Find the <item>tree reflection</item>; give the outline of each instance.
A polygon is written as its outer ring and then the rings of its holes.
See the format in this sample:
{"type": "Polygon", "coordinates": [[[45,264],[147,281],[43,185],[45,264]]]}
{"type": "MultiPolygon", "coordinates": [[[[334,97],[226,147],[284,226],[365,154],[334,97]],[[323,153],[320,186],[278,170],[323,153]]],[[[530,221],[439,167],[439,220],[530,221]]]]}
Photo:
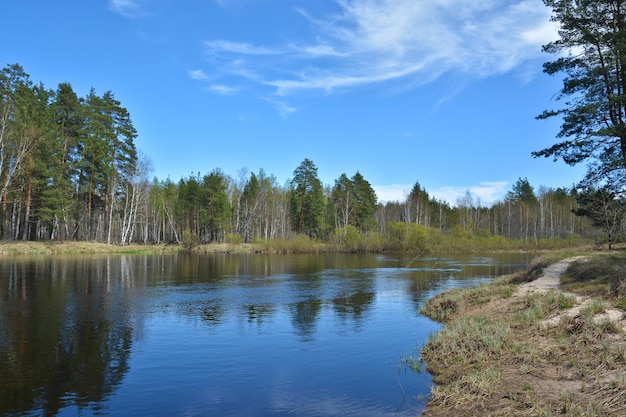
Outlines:
{"type": "Polygon", "coordinates": [[[366,312],[371,308],[375,299],[375,288],[373,274],[359,269],[356,275],[348,270],[343,272],[339,280],[340,287],[339,292],[332,300],[333,309],[340,319],[345,320],[353,320],[357,328],[359,328],[366,312]]]}
{"type": "Polygon", "coordinates": [[[127,319],[129,305],[120,291],[110,291],[112,277],[121,277],[119,268],[112,270],[105,260],[100,260],[95,269],[78,261],[59,270],[53,259],[28,263],[15,261],[4,270],[6,280],[1,281],[0,332],[0,415],[35,411],[44,415],[54,415],[70,404],[80,408],[97,407],[119,384],[127,371],[133,331],[127,319]]]}
{"type": "Polygon", "coordinates": [[[77,258],[50,257],[25,260],[2,259],[0,263],[0,415],[55,415],[67,407],[95,411],[112,403],[107,402],[128,372],[132,342],[141,334],[145,310],[158,317],[187,317],[192,324],[198,319],[220,337],[201,339],[210,348],[221,349],[221,345],[210,345],[215,341],[231,341],[230,337],[245,337],[251,332],[241,331],[241,325],[276,328],[303,343],[313,342],[320,328],[325,329],[326,321],[340,320],[342,326],[351,326],[360,331],[367,328],[370,319],[381,313],[376,309],[409,298],[416,304],[449,282],[496,273],[497,263],[489,258],[428,259],[425,266],[399,269],[396,260],[371,256],[297,255],[214,255],[92,256],[77,258]]]}
{"type": "Polygon", "coordinates": [[[340,317],[351,317],[358,321],[362,317],[363,313],[369,309],[376,295],[372,292],[359,291],[361,292],[356,292],[349,295],[344,295],[337,297],[332,300],[334,309],[340,317]]]}
{"type": "Polygon", "coordinates": [[[223,304],[223,300],[214,300],[214,301],[201,308],[200,317],[208,323],[211,324],[220,324],[224,315],[225,315],[226,311],[223,304]]]}
{"type": "Polygon", "coordinates": [[[297,333],[303,341],[308,341],[313,339],[316,332],[317,323],[319,314],[322,308],[322,300],[315,298],[309,298],[306,300],[291,304],[289,307],[291,314],[292,323],[297,333]]]}
{"type": "Polygon", "coordinates": [[[259,305],[250,304],[243,307],[244,313],[247,317],[248,323],[252,323],[256,322],[260,327],[264,322],[265,320],[273,316],[276,312],[276,308],[273,304],[267,303],[262,304],[257,304],[259,305]]]}

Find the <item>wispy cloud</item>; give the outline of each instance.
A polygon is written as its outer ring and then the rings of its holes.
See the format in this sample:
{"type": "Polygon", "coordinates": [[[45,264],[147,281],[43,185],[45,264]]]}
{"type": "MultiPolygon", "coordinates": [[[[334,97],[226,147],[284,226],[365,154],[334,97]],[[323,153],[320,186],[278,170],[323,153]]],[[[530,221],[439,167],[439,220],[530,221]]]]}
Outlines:
{"type": "Polygon", "coordinates": [[[504,73],[517,69],[523,72],[523,64],[540,56],[542,45],[556,38],[556,29],[549,20],[550,10],[539,0],[486,0],[469,2],[465,0],[431,0],[427,2],[412,0],[334,0],[338,8],[334,14],[315,17],[303,10],[298,10],[301,17],[309,23],[313,31],[312,38],[291,40],[288,44],[270,46],[219,39],[205,42],[207,57],[213,68],[219,68],[219,77],[234,76],[257,87],[265,97],[269,94],[286,97],[305,91],[332,92],[336,90],[392,81],[401,81],[408,86],[426,84],[449,72],[456,72],[475,77],[485,77],[504,73]]]}
{"type": "Polygon", "coordinates": [[[127,17],[134,17],[141,16],[147,14],[146,10],[140,5],[140,0],[109,0],[109,7],[111,11],[115,12],[127,17]]]}
{"type": "Polygon", "coordinates": [[[282,117],[286,118],[293,113],[297,112],[298,108],[290,104],[283,100],[265,97],[264,100],[272,105],[282,117]]]}
{"type": "Polygon", "coordinates": [[[197,70],[190,70],[188,71],[188,75],[193,79],[200,81],[207,81],[211,79],[203,70],[199,69],[197,70]]]}
{"type": "MultiPolygon", "coordinates": [[[[234,87],[221,84],[212,84],[205,88],[207,91],[221,95],[231,95],[236,93],[240,90],[238,87],[234,87]]],[[[210,82],[214,79],[203,71],[203,70],[200,69],[196,70],[189,70],[188,73],[189,77],[195,80],[203,82],[210,82]]]]}
{"type": "Polygon", "coordinates": [[[222,85],[215,84],[208,87],[208,90],[215,93],[222,95],[230,95],[234,94],[239,91],[239,89],[235,87],[231,87],[223,85],[222,85]]]}
{"type": "Polygon", "coordinates": [[[207,41],[203,43],[205,45],[209,54],[213,54],[228,53],[244,55],[274,55],[282,53],[278,50],[274,50],[261,46],[256,46],[252,44],[244,42],[234,42],[223,40],[215,40],[213,41],[207,41]]]}

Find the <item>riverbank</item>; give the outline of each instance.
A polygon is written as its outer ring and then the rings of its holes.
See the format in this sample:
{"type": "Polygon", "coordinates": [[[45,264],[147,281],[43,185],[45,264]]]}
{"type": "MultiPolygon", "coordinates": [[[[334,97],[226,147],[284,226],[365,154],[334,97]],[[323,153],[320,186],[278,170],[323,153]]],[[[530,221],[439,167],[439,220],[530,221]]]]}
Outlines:
{"type": "MultiPolygon", "coordinates": [[[[35,242],[9,241],[0,242],[0,255],[43,255],[66,254],[104,254],[108,253],[123,254],[141,254],[176,253],[183,250],[182,245],[174,244],[141,244],[119,245],[94,242],[58,241],[35,242]]],[[[227,244],[209,244],[205,245],[198,245],[193,248],[193,252],[208,253],[254,252],[258,250],[257,246],[242,244],[235,245],[227,244]]]]}
{"type": "Polygon", "coordinates": [[[342,253],[347,251],[336,245],[320,243],[308,238],[297,238],[291,241],[281,240],[276,240],[269,243],[219,243],[197,244],[187,248],[181,244],[171,243],[149,244],[131,244],[127,245],[109,244],[98,242],[72,241],[14,241],[8,240],[0,241],[0,255],[43,255],[66,254],[104,254],[108,253],[125,254],[153,254],[187,252],[202,254],[217,253],[342,253]]]}
{"type": "Polygon", "coordinates": [[[591,254],[581,257],[554,254],[537,260],[523,273],[498,279],[489,284],[472,289],[447,291],[429,300],[423,310],[424,314],[445,324],[443,330],[431,336],[421,352],[421,361],[434,376],[435,386],[425,416],[619,416],[626,415],[626,259],[624,255],[591,254]]]}
{"type": "MultiPolygon", "coordinates": [[[[104,254],[108,253],[127,254],[153,254],[187,252],[203,254],[214,253],[350,253],[357,251],[362,251],[371,253],[392,252],[413,254],[418,253],[425,253],[424,250],[406,250],[387,248],[382,243],[378,247],[356,249],[337,244],[320,242],[301,236],[291,240],[285,240],[277,239],[270,242],[246,243],[220,243],[198,244],[188,247],[181,244],[171,243],[149,244],[134,244],[124,245],[95,242],[75,241],[14,241],[10,240],[0,241],[0,256],[7,255],[44,255],[67,254],[104,254]]],[[[553,251],[557,249],[548,244],[527,247],[499,245],[494,247],[476,242],[465,242],[468,244],[461,248],[448,245],[429,247],[431,253],[477,253],[532,252],[537,253],[553,251]]],[[[580,242],[574,246],[580,250],[591,247],[580,242]]]]}

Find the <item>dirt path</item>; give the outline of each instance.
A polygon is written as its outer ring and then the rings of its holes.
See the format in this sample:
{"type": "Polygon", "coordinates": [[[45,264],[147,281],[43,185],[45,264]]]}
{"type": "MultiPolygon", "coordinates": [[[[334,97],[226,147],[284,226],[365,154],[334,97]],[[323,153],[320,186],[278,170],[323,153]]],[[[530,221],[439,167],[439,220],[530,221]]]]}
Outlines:
{"type": "MultiPolygon", "coordinates": [[[[449,417],[468,416],[518,416],[561,415],[574,417],[583,416],[626,416],[626,318],[624,312],[607,306],[597,307],[599,300],[560,292],[561,276],[572,262],[582,260],[586,257],[572,257],[546,267],[541,278],[516,286],[512,293],[499,297],[497,287],[490,294],[483,289],[469,290],[468,303],[460,304],[451,320],[446,321],[446,329],[453,329],[441,340],[450,340],[435,347],[430,365],[439,386],[434,391],[425,416],[449,417]],[[497,329],[506,329],[504,340],[496,353],[489,354],[484,346],[491,346],[490,330],[495,337],[497,329]],[[471,334],[468,325],[491,323],[489,332],[471,334]],[[472,342],[485,340],[480,348],[472,350],[472,342]],[[597,311],[588,315],[595,306],[597,311]]],[[[439,306],[454,305],[453,300],[442,298],[439,306]]]]}
{"type": "Polygon", "coordinates": [[[551,265],[544,269],[543,274],[541,277],[535,280],[521,285],[518,290],[518,294],[522,296],[530,292],[537,291],[547,291],[560,289],[560,280],[561,276],[567,269],[567,268],[571,263],[586,258],[583,256],[579,256],[575,257],[571,257],[551,265]]]}
{"type": "MultiPolygon", "coordinates": [[[[535,280],[521,285],[518,289],[516,295],[521,296],[534,292],[545,292],[553,290],[560,290],[560,280],[562,275],[571,263],[577,261],[583,260],[587,257],[582,256],[578,256],[565,259],[544,269],[543,275],[539,278],[535,280]]],[[[591,298],[570,294],[576,297],[576,305],[544,321],[543,325],[557,326],[563,316],[574,317],[578,316],[581,310],[589,305],[591,298]]],[[[626,332],[626,321],[623,316],[623,312],[617,309],[607,308],[604,313],[596,315],[594,319],[597,323],[605,320],[609,320],[616,323],[626,332]]]]}

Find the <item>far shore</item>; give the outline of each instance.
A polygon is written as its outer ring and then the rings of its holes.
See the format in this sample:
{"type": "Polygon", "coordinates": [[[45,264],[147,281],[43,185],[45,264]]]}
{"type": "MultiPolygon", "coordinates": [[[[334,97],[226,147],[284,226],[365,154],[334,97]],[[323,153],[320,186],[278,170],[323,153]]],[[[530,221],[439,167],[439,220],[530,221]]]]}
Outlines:
{"type": "MultiPolygon", "coordinates": [[[[355,251],[330,243],[322,243],[309,240],[303,243],[297,240],[293,241],[274,241],[267,243],[217,243],[199,244],[187,249],[183,244],[173,243],[150,243],[146,244],[134,243],[125,245],[83,241],[25,241],[3,240],[0,243],[0,256],[19,255],[102,254],[170,254],[182,252],[189,252],[199,254],[215,254],[219,253],[230,254],[255,253],[347,253],[355,251]]],[[[491,253],[514,252],[550,253],[556,249],[514,248],[496,250],[492,249],[467,248],[461,252],[447,250],[437,251],[433,253],[491,253]]],[[[406,252],[392,250],[383,252],[410,253],[414,255],[415,251],[406,252]]],[[[579,246],[577,250],[592,250],[587,246],[579,246]]]]}
{"type": "MultiPolygon", "coordinates": [[[[175,253],[184,251],[183,246],[175,243],[171,244],[167,243],[155,244],[135,244],[123,245],[94,242],[70,241],[2,241],[0,244],[0,256],[13,255],[45,255],[68,254],[149,254],[175,253]]],[[[198,245],[193,248],[193,253],[252,253],[260,251],[262,249],[259,245],[251,244],[241,244],[213,243],[212,244],[198,245]]]]}

